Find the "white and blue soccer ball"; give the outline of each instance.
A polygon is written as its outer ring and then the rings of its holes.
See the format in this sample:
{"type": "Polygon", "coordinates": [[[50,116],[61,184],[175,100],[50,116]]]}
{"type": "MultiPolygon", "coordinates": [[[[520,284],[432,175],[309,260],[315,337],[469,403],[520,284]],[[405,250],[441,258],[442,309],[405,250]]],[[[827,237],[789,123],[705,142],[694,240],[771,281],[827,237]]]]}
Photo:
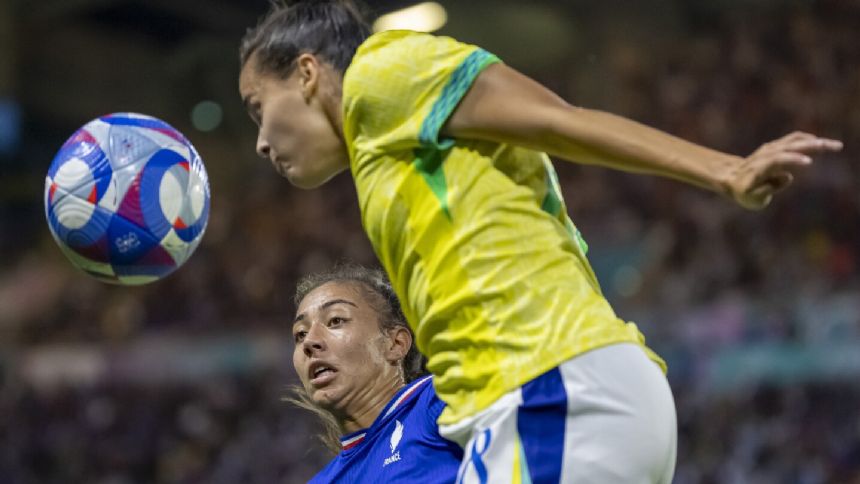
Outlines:
{"type": "Polygon", "coordinates": [[[103,281],[120,284],[143,284],[165,277],[183,264],[198,246],[207,225],[210,203],[208,177],[199,154],[185,136],[160,119],[133,113],[115,113],[98,118],[84,125],[67,140],[54,159],[46,176],[44,198],[47,221],[52,234],[62,250],[75,266],[103,281]]]}

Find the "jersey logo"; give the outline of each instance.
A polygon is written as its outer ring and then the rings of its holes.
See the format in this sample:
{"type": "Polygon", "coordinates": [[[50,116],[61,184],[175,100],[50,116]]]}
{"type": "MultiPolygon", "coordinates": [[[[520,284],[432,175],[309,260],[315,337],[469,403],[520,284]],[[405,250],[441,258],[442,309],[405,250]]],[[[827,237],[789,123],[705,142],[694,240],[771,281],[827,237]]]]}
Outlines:
{"type": "Polygon", "coordinates": [[[396,420],[395,423],[396,424],[395,429],[392,433],[390,440],[390,444],[391,452],[394,453],[398,444],[402,438],[404,425],[398,420],[396,420]]]}
{"type": "Polygon", "coordinates": [[[390,447],[392,455],[384,460],[383,467],[398,461],[401,459],[399,451],[397,451],[397,447],[401,440],[403,435],[404,427],[402,423],[398,420],[395,420],[395,428],[390,437],[390,447]]]}

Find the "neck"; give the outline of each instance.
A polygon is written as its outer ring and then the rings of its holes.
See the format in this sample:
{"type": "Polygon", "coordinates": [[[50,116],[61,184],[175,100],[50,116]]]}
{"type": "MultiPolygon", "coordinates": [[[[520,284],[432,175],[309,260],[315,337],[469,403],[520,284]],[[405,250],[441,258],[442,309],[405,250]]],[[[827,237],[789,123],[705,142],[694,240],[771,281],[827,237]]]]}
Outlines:
{"type": "Polygon", "coordinates": [[[371,426],[386,405],[405,384],[399,375],[395,378],[388,378],[375,385],[369,385],[354,399],[354,403],[344,408],[342,412],[335,413],[335,417],[344,433],[351,433],[371,426]]]}
{"type": "Polygon", "coordinates": [[[326,116],[331,124],[335,129],[335,131],[342,140],[344,139],[343,126],[342,101],[342,93],[338,85],[335,95],[331,96],[327,106],[325,106],[325,110],[326,116]]]}
{"type": "Polygon", "coordinates": [[[324,89],[327,91],[323,101],[323,110],[330,124],[334,127],[335,131],[342,140],[344,139],[343,128],[342,90],[343,76],[330,66],[326,64],[325,68],[329,75],[325,77],[324,83],[324,89]]]}

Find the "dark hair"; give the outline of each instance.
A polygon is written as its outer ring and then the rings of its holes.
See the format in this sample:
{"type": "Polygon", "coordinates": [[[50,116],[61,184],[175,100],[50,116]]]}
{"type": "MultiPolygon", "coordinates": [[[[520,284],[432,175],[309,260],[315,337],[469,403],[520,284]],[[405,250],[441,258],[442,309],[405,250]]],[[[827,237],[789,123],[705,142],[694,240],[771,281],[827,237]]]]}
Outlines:
{"type": "Polygon", "coordinates": [[[257,54],[257,69],[275,73],[285,78],[293,72],[295,58],[304,53],[310,53],[318,56],[343,74],[350,63],[358,47],[371,34],[371,28],[365,18],[364,9],[353,0],[303,0],[286,5],[273,3],[269,12],[255,27],[248,30],[242,40],[240,47],[240,62],[243,67],[253,54],[257,54]]]}
{"type": "MultiPolygon", "coordinates": [[[[383,271],[352,264],[339,264],[330,270],[311,274],[304,277],[298,282],[294,299],[296,306],[312,291],[321,286],[331,282],[350,283],[363,292],[365,296],[379,316],[380,331],[400,327],[406,328],[412,336],[412,344],[401,364],[404,380],[408,383],[427,373],[425,366],[425,359],[416,346],[414,335],[405,318],[399,300],[383,271]]],[[[327,448],[336,453],[340,450],[340,438],[342,431],[339,424],[332,414],[314,403],[302,386],[294,386],[285,400],[304,409],[309,410],[320,418],[324,431],[318,437],[327,448]]]]}

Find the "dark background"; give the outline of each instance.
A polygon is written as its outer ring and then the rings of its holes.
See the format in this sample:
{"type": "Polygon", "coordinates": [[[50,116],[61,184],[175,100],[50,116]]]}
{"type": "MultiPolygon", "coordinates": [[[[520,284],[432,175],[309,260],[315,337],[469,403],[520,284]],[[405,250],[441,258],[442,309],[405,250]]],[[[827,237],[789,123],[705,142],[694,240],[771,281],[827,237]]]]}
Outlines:
{"type": "MultiPolygon", "coordinates": [[[[295,378],[290,361],[291,298],[296,277],[346,259],[374,265],[375,259],[360,226],[353,187],[347,175],[316,191],[297,191],[254,155],[255,131],[237,96],[239,38],[268,9],[265,1],[213,0],[0,0],[0,483],[260,483],[305,481],[328,459],[313,439],[313,418],[279,401],[295,378]],[[42,203],[44,176],[56,150],[80,125],[101,114],[133,110],[159,117],[185,133],[201,153],[211,178],[211,221],[202,244],[186,265],[165,280],[142,287],[116,287],[99,283],[70,266],[47,231],[42,203]],[[221,114],[208,132],[195,128],[191,113],[203,103],[221,114]]],[[[672,182],[557,162],[570,213],[592,248],[589,256],[607,295],[621,317],[638,322],[652,347],[667,359],[678,408],[680,438],[677,483],[860,483],[860,196],[856,147],[860,141],[860,1],[721,0],[717,1],[643,0],[639,2],[567,0],[526,2],[477,0],[444,3],[450,19],[440,33],[481,45],[578,105],[615,112],[714,148],[746,155],[761,143],[799,128],[846,142],[844,152],[822,158],[765,212],[747,213],[723,198],[672,182]]],[[[381,14],[408,4],[399,0],[369,2],[381,14]]]]}

